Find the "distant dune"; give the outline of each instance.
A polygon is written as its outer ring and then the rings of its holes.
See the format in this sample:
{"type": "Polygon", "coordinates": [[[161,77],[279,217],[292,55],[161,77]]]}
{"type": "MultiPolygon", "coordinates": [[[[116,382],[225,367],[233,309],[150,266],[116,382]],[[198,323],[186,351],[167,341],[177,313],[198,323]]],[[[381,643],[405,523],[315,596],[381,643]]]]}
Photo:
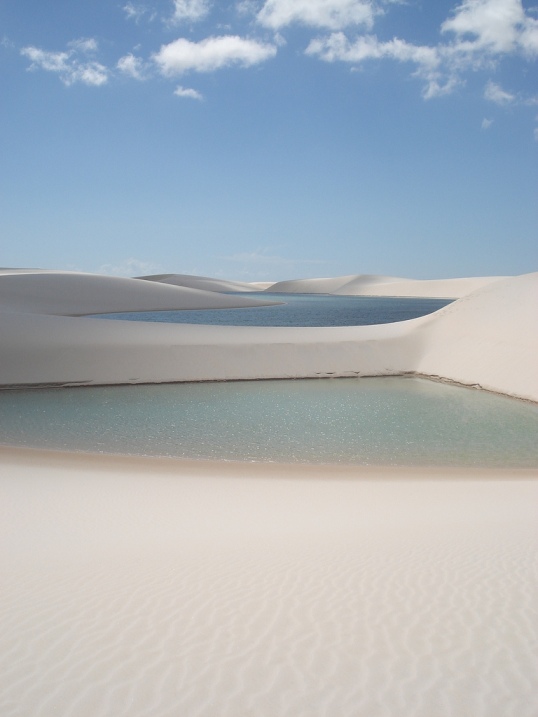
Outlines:
{"type": "Polygon", "coordinates": [[[5,271],[0,273],[0,311],[10,311],[69,316],[103,313],[172,310],[234,308],[254,306],[275,305],[273,301],[221,294],[196,288],[141,281],[134,279],[76,272],[32,271],[27,270],[23,272],[11,272],[5,271]]]}
{"type": "Polygon", "coordinates": [[[270,286],[270,292],[295,293],[325,293],[341,295],[354,295],[375,296],[459,298],[493,282],[508,277],[480,277],[428,280],[417,280],[386,276],[374,275],[351,275],[335,278],[301,279],[278,282],[270,286]]]}
{"type": "MultiPolygon", "coordinates": [[[[240,282],[200,276],[181,274],[161,274],[157,275],[142,276],[138,278],[143,280],[208,291],[219,292],[245,292],[262,290],[259,286],[244,282],[240,282]]],[[[267,288],[268,282],[262,284],[263,288],[267,288]]]]}

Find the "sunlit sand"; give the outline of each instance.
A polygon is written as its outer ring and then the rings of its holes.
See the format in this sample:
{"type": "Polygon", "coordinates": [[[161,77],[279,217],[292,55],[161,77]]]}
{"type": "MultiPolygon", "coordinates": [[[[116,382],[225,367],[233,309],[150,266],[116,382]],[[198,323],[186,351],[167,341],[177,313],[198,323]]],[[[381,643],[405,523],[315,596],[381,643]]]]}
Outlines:
{"type": "MultiPolygon", "coordinates": [[[[69,454],[5,447],[0,448],[1,531],[3,591],[0,714],[12,717],[100,716],[359,717],[534,717],[538,712],[536,585],[538,469],[518,470],[269,465],[69,454]]],[[[28,272],[23,288],[5,288],[13,274],[0,274],[0,381],[1,385],[89,384],[337,375],[423,375],[538,401],[537,341],[538,274],[490,281],[433,315],[386,326],[315,329],[142,325],[73,316],[86,313],[164,308],[226,305],[219,292],[140,281],[28,272]]]]}

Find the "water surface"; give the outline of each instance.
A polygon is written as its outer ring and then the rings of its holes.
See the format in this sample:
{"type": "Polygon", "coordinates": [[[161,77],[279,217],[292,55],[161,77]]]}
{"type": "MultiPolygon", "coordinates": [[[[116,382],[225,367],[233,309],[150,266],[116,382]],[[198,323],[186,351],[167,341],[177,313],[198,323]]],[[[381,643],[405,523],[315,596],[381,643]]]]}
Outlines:
{"type": "Polygon", "coordinates": [[[226,460],[401,465],[538,467],[538,405],[490,393],[413,378],[383,377],[379,378],[253,381],[210,383],[67,388],[0,391],[0,442],[6,444],[83,451],[226,460]]]}
{"type": "Polygon", "coordinates": [[[348,326],[381,324],[401,321],[419,317],[436,311],[452,301],[447,299],[342,296],[307,294],[303,295],[261,292],[239,295],[285,302],[281,305],[232,309],[141,312],[107,314],[98,318],[124,319],[122,320],[245,326],[348,326]]]}

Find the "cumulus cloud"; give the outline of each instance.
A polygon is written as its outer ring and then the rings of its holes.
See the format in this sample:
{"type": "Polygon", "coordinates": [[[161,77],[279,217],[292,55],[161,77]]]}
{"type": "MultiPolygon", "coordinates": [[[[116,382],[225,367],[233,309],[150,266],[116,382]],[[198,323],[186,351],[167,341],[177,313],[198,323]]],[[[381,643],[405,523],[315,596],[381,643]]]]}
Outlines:
{"type": "Polygon", "coordinates": [[[236,36],[217,36],[207,38],[199,42],[194,42],[181,38],[161,47],[158,53],[153,56],[162,73],[167,76],[179,75],[188,71],[205,72],[210,72],[224,67],[236,65],[246,67],[262,62],[273,57],[276,53],[276,46],[236,36]]]}
{"type": "Polygon", "coordinates": [[[131,52],[118,60],[116,67],[124,74],[138,80],[143,80],[146,76],[146,63],[141,58],[134,56],[131,52]]]}
{"type": "MultiPolygon", "coordinates": [[[[521,54],[529,58],[538,57],[538,22],[525,13],[521,0],[465,0],[441,26],[440,30],[445,36],[451,35],[448,42],[441,42],[432,46],[419,46],[397,38],[382,42],[374,35],[362,35],[352,41],[342,32],[335,32],[328,36],[312,40],[306,50],[306,54],[314,55],[327,62],[341,61],[357,64],[374,59],[389,59],[399,62],[407,62],[415,65],[414,75],[425,81],[423,96],[429,98],[452,92],[462,81],[462,75],[466,72],[495,66],[503,56],[521,54]]],[[[500,94],[492,89],[487,98],[504,104],[513,98],[508,93],[500,94]]]]}
{"type": "Polygon", "coordinates": [[[209,0],[174,0],[174,12],[171,21],[177,24],[187,22],[196,22],[205,18],[209,12],[210,8],[209,0]]]}
{"type": "Polygon", "coordinates": [[[482,121],[481,125],[481,129],[484,130],[488,130],[491,126],[493,124],[493,120],[492,119],[484,118],[482,121]]]}
{"type": "Polygon", "coordinates": [[[174,94],[179,97],[199,100],[203,100],[203,95],[195,89],[191,88],[185,88],[180,85],[175,89],[174,94]]]}
{"type": "Polygon", "coordinates": [[[490,80],[486,85],[484,92],[484,98],[499,105],[511,104],[516,99],[514,95],[502,89],[500,85],[490,80]]]}
{"type": "Polygon", "coordinates": [[[518,43],[521,31],[528,19],[526,16],[520,0],[464,0],[452,17],[447,19],[441,26],[441,33],[451,32],[461,39],[469,36],[473,45],[473,49],[482,48],[494,53],[505,53],[513,51],[518,43]]]}
{"type": "Polygon", "coordinates": [[[21,49],[21,54],[29,59],[31,63],[29,70],[42,69],[46,71],[57,73],[63,83],[68,86],[80,82],[84,84],[96,86],[105,84],[108,80],[108,69],[100,63],[86,57],[97,50],[97,42],[93,39],[82,38],[68,43],[67,51],[53,52],[30,46],[21,49]]]}
{"type": "Polygon", "coordinates": [[[374,4],[371,0],[266,0],[257,17],[258,22],[266,27],[277,30],[294,23],[333,30],[338,30],[351,26],[363,25],[369,28],[373,25],[374,17],[377,13],[374,4]]]}

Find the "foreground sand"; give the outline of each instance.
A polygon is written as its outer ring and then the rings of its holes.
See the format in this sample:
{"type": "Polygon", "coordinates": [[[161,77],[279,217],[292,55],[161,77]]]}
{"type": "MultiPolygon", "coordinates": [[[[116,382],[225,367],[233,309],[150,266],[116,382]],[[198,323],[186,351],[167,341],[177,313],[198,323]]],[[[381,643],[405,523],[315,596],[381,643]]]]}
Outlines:
{"type": "Polygon", "coordinates": [[[0,713],[5,717],[162,717],[322,717],[535,717],[538,712],[538,678],[536,667],[538,585],[536,581],[538,471],[478,471],[439,469],[378,469],[183,462],[52,453],[4,448],[0,450],[1,530],[3,590],[0,713]]]}

